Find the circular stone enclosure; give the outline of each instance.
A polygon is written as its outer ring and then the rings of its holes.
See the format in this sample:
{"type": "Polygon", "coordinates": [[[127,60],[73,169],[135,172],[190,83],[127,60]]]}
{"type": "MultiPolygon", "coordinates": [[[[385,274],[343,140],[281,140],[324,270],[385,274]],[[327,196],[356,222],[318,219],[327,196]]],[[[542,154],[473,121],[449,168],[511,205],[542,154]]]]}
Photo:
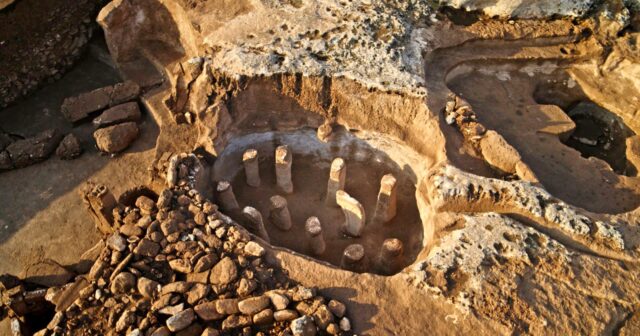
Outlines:
{"type": "Polygon", "coordinates": [[[348,131],[338,125],[327,142],[319,141],[315,128],[303,128],[287,131],[268,131],[234,136],[216,160],[213,170],[213,181],[230,181],[240,209],[227,212],[233,219],[249,228],[253,226],[241,212],[244,207],[249,206],[258,210],[262,217],[271,245],[284,247],[343,268],[345,251],[351,244],[360,244],[364,249],[364,259],[358,267],[346,267],[353,271],[391,275],[414,262],[423,248],[424,232],[419,206],[416,201],[416,185],[425,170],[420,155],[398,141],[378,133],[362,131],[348,131]],[[345,214],[339,206],[326,203],[330,166],[335,158],[342,158],[346,165],[346,175],[344,191],[354,198],[363,206],[365,214],[365,225],[361,235],[356,238],[344,232],[345,214]],[[385,223],[373,219],[382,177],[390,173],[396,178],[397,210],[395,217],[385,223]],[[291,178],[293,183],[293,192],[288,194],[277,186],[275,162],[275,149],[281,145],[287,145],[292,154],[291,178]],[[292,227],[285,231],[273,223],[270,197],[280,195],[286,199],[291,217],[292,227]],[[313,253],[313,246],[305,230],[305,223],[312,215],[320,220],[326,249],[321,254],[313,253]],[[256,187],[248,185],[243,162],[243,153],[249,149],[255,149],[258,153],[260,185],[256,187]],[[382,260],[380,254],[384,241],[395,238],[402,243],[402,255],[389,267],[388,262],[382,260]]]}

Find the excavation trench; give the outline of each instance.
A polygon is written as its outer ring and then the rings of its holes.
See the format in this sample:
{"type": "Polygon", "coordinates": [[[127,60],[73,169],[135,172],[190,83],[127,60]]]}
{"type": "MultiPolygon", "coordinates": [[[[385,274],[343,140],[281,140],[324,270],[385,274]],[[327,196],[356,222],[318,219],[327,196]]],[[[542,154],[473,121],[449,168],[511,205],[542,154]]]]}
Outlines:
{"type": "MultiPolygon", "coordinates": [[[[415,261],[423,246],[424,230],[416,197],[416,185],[423,170],[422,161],[417,153],[398,141],[378,133],[370,132],[350,132],[339,126],[327,143],[318,139],[315,129],[305,128],[293,131],[252,133],[232,138],[216,161],[213,174],[215,181],[230,181],[240,207],[251,206],[261,213],[271,244],[289,249],[341,267],[344,250],[350,245],[359,243],[365,250],[361,268],[351,270],[391,275],[415,261]],[[346,180],[344,191],[361,203],[365,213],[365,225],[359,238],[348,234],[344,230],[345,215],[339,206],[328,204],[326,200],[328,196],[327,187],[332,161],[341,157],[346,165],[346,180]],[[381,180],[385,174],[392,174],[396,179],[397,201],[397,213],[389,222],[376,221],[374,217],[381,180]],[[274,150],[281,145],[286,145],[292,153],[293,162],[291,168],[293,192],[287,193],[277,186],[274,150]],[[278,219],[271,215],[272,208],[270,198],[278,194],[286,199],[292,222],[291,230],[284,230],[274,222],[278,219]],[[249,149],[257,149],[259,164],[260,186],[249,186],[243,163],[243,153],[249,149]],[[318,217],[321,224],[326,248],[323,253],[315,253],[309,237],[305,230],[305,222],[312,216],[318,217]],[[403,253],[389,270],[379,256],[384,240],[396,238],[402,243],[403,253]]],[[[239,222],[251,227],[240,211],[229,211],[230,215],[239,222]]]]}
{"type": "Polygon", "coordinates": [[[475,61],[469,61],[455,67],[449,72],[446,82],[450,89],[470,103],[479,121],[488,129],[497,131],[511,145],[516,148],[522,159],[532,170],[545,188],[553,195],[569,203],[594,212],[605,213],[618,213],[633,210],[640,204],[640,196],[636,187],[635,166],[626,159],[626,140],[635,134],[618,115],[601,107],[590,99],[569,73],[572,64],[552,60],[530,61],[513,61],[503,60],[480,64],[475,61]]]}

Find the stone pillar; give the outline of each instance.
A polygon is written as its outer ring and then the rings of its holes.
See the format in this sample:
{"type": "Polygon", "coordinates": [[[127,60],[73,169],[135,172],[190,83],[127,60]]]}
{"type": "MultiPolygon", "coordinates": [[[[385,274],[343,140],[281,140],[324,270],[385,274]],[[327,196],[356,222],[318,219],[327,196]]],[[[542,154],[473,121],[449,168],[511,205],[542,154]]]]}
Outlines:
{"type": "Polygon", "coordinates": [[[381,250],[377,259],[377,269],[380,274],[387,275],[391,275],[397,273],[402,267],[403,249],[403,245],[400,240],[395,238],[387,239],[383,242],[381,250]]]}
{"type": "Polygon", "coordinates": [[[305,223],[305,232],[310,244],[311,250],[314,255],[320,255],[325,252],[326,246],[323,235],[321,224],[317,217],[313,216],[308,218],[305,223]]]}
{"type": "Polygon", "coordinates": [[[344,190],[347,169],[345,161],[341,158],[337,158],[332,161],[330,169],[329,178],[327,186],[327,194],[325,200],[326,205],[335,207],[337,206],[336,199],[336,192],[339,190],[344,190]]]}
{"type": "Polygon", "coordinates": [[[263,219],[261,213],[256,209],[247,205],[242,211],[243,214],[251,226],[250,229],[258,236],[264,240],[268,243],[270,243],[270,239],[265,227],[263,219]]]}
{"type": "Polygon", "coordinates": [[[362,273],[367,271],[367,262],[364,250],[364,247],[360,244],[353,244],[346,247],[343,253],[341,261],[341,268],[354,272],[362,273]]]}
{"type": "Polygon", "coordinates": [[[272,223],[280,229],[286,231],[291,230],[292,223],[290,213],[288,208],[286,199],[284,197],[277,195],[270,197],[270,218],[272,223]]]}
{"type": "Polygon", "coordinates": [[[345,218],[345,222],[343,226],[343,229],[345,233],[354,237],[359,237],[364,229],[366,219],[363,206],[354,198],[341,189],[336,192],[336,203],[342,208],[345,218]]]}
{"type": "Polygon", "coordinates": [[[220,181],[217,186],[218,198],[220,202],[223,209],[227,211],[233,211],[239,209],[239,205],[233,192],[232,186],[231,186],[230,182],[226,181],[220,181]]]}
{"type": "Polygon", "coordinates": [[[113,210],[117,205],[115,198],[108,188],[104,185],[94,185],[90,190],[86,191],[83,197],[84,202],[98,229],[104,234],[112,234],[115,229],[113,226],[114,221],[113,210]]]}
{"type": "Polygon", "coordinates": [[[293,160],[291,151],[289,149],[287,145],[281,145],[276,148],[275,153],[275,164],[277,184],[280,189],[284,192],[288,194],[293,193],[293,187],[291,171],[292,163],[293,160]]]}
{"type": "Polygon", "coordinates": [[[382,177],[374,215],[374,222],[379,223],[387,223],[396,216],[397,206],[397,179],[391,174],[387,174],[382,177]]]}
{"type": "Polygon", "coordinates": [[[247,149],[243,154],[243,159],[242,157],[246,178],[246,182],[249,186],[254,187],[259,187],[261,183],[259,171],[258,152],[256,149],[247,149]]]}
{"type": "Polygon", "coordinates": [[[331,140],[331,137],[333,132],[333,128],[329,122],[325,122],[318,128],[317,132],[317,136],[319,140],[323,142],[327,142],[331,140]]]}

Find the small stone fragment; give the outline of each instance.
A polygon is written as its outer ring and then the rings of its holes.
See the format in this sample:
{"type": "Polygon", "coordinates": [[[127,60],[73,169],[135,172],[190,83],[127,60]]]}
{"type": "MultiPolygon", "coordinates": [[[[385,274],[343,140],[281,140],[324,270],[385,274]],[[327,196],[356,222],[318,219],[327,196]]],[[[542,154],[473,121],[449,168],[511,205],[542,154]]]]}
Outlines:
{"type": "Polygon", "coordinates": [[[193,309],[189,308],[182,311],[167,319],[166,324],[169,330],[173,332],[176,332],[186,328],[195,320],[195,315],[193,309]]]}
{"type": "Polygon", "coordinates": [[[305,315],[292,321],[290,325],[291,330],[294,336],[315,336],[317,332],[316,326],[313,320],[310,316],[305,315]]]}
{"type": "Polygon", "coordinates": [[[124,123],[96,130],[93,135],[99,150],[108,153],[117,153],[122,151],[128,147],[138,136],[139,132],[138,126],[133,122],[124,123]]]}
{"type": "Polygon", "coordinates": [[[258,297],[254,297],[243,300],[238,303],[238,307],[240,312],[246,315],[251,315],[255,314],[264,309],[268,307],[270,301],[267,296],[260,296],[258,297]]]}
{"type": "Polygon", "coordinates": [[[78,140],[73,133],[69,133],[71,134],[67,134],[59,144],[56,150],[56,155],[60,158],[64,160],[69,160],[73,159],[77,157],[82,153],[82,149],[80,144],[78,140]]]}

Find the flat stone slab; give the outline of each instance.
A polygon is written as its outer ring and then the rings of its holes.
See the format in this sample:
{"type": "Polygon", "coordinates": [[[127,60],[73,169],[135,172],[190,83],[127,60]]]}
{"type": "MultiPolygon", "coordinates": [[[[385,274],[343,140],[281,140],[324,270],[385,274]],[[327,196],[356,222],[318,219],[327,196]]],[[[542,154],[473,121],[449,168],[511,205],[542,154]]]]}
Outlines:
{"type": "Polygon", "coordinates": [[[77,96],[66,98],[61,107],[61,111],[67,120],[74,123],[89,117],[92,113],[100,111],[108,107],[118,105],[136,99],[140,93],[140,87],[132,81],[128,81],[110,86],[103,87],[89,92],[83,93],[77,96]]]}

